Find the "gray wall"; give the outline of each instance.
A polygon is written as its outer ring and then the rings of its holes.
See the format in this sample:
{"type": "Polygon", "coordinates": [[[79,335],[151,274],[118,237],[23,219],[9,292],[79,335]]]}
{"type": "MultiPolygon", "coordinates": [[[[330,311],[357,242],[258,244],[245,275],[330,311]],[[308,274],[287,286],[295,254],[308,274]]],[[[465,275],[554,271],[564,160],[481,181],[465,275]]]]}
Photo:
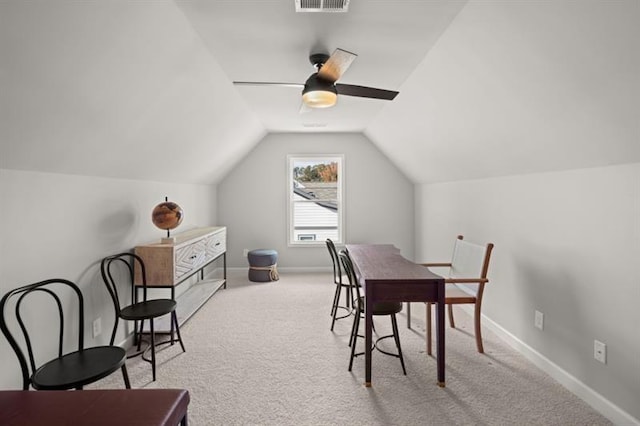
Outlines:
{"type": "MultiPolygon", "coordinates": [[[[85,345],[89,347],[108,343],[113,323],[113,307],[100,277],[99,262],[105,256],[132,249],[135,245],[159,240],[165,234],[151,223],[151,209],[167,196],[182,206],[186,217],[176,232],[198,226],[215,225],[215,187],[203,185],[189,185],[19,171],[0,169],[0,198],[2,205],[0,212],[0,295],[20,286],[50,278],[65,278],[78,283],[85,297],[85,345]],[[102,320],[102,334],[94,339],[91,332],[91,323],[99,316],[102,320]]],[[[3,336],[0,337],[0,389],[19,389],[21,385],[18,362],[3,336]]],[[[116,343],[125,339],[125,329],[121,327],[116,343]]],[[[43,335],[34,336],[36,340],[43,340],[43,336],[49,333],[42,329],[43,335]]],[[[39,313],[35,308],[34,318],[39,319],[39,313]]]]}
{"type": "MultiPolygon", "coordinates": [[[[634,417],[640,420],[640,333],[637,328],[640,323],[640,202],[640,164],[426,185],[416,188],[417,261],[449,259],[454,237],[460,233],[472,241],[495,244],[482,313],[519,340],[553,369],[558,367],[577,380],[574,384],[580,389],[582,383],[634,417]],[[603,365],[593,359],[594,338],[607,344],[607,364],[603,365]],[[544,332],[533,327],[534,309],[544,313],[544,332]]],[[[607,409],[607,402],[599,408],[607,409]]]]}
{"type": "Polygon", "coordinates": [[[325,246],[317,248],[287,246],[287,201],[286,160],[288,154],[344,154],[345,194],[345,229],[347,242],[385,242],[395,244],[410,259],[413,255],[414,242],[413,227],[414,217],[413,184],[362,134],[323,134],[287,133],[283,134],[270,134],[255,147],[218,186],[218,216],[220,224],[228,226],[228,264],[232,267],[247,267],[247,260],[243,256],[243,249],[272,248],[279,252],[278,264],[282,267],[331,267],[330,259],[325,246]]]}

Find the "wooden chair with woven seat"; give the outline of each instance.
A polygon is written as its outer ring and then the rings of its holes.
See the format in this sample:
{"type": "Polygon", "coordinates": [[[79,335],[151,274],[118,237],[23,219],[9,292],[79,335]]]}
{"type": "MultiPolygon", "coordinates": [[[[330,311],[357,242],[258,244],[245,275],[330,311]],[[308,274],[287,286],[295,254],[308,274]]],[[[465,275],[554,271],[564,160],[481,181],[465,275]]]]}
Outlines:
{"type": "MultiPolygon", "coordinates": [[[[460,234],[455,241],[451,262],[433,263],[422,263],[421,265],[431,268],[448,268],[448,273],[444,275],[445,279],[445,302],[448,306],[448,314],[450,326],[455,329],[453,310],[453,304],[474,304],[474,327],[477,349],[479,353],[484,353],[481,331],[481,308],[485,285],[489,282],[487,277],[490,259],[494,245],[490,242],[484,246],[465,241],[460,234]]],[[[431,336],[431,303],[426,303],[426,332],[427,352],[430,356],[432,351],[431,336]]]]}
{"type": "Polygon", "coordinates": [[[178,341],[184,353],[185,349],[180,333],[176,312],[177,302],[172,299],[147,299],[147,283],[145,266],[142,258],[134,253],[125,252],[104,258],[101,263],[101,272],[103,280],[112,299],[115,311],[115,319],[111,337],[111,344],[113,344],[120,319],[131,321],[140,324],[138,329],[134,326],[135,341],[139,352],[130,356],[142,355],[143,359],[151,363],[153,381],[156,381],[156,335],[154,327],[154,320],[166,315],[170,315],[170,339],[161,343],[173,344],[178,341]],[[121,300],[118,290],[119,279],[123,272],[126,277],[125,282],[130,285],[131,293],[131,302],[127,304],[121,300]],[[144,328],[144,323],[149,320],[149,330],[151,359],[147,359],[141,351],[141,338],[144,328]],[[142,301],[137,301],[136,288],[134,284],[134,267],[136,263],[140,270],[142,281],[142,287],[143,296],[142,301]],[[124,272],[116,269],[124,267],[124,272]],[[173,337],[177,334],[177,340],[173,337]]]}
{"type": "Polygon", "coordinates": [[[352,308],[351,304],[353,297],[352,289],[348,282],[343,282],[343,273],[337,251],[335,245],[331,239],[326,239],[326,245],[331,257],[333,266],[333,276],[335,287],[334,298],[332,304],[331,312],[332,320],[330,329],[333,331],[336,320],[348,317],[352,312],[352,308]],[[343,288],[345,291],[345,306],[340,305],[339,301],[343,288]],[[338,316],[338,312],[339,308],[348,312],[342,315],[338,316]]]}
{"type": "Polygon", "coordinates": [[[68,280],[56,278],[38,282],[9,291],[0,301],[0,328],[18,358],[22,374],[23,390],[27,391],[31,387],[37,390],[59,390],[80,389],[109,375],[118,370],[122,371],[125,387],[130,390],[130,384],[126,366],[126,351],[117,345],[84,348],[84,301],[82,293],[76,284],[68,280]],[[69,325],[74,325],[73,332],[78,332],[78,344],[75,350],[65,352],[65,347],[74,339],[65,339],[65,333],[69,325]],[[36,364],[42,360],[45,347],[49,345],[52,339],[57,345],[56,357],[47,362],[36,364]],[[50,326],[58,322],[58,334],[48,332],[50,326]],[[76,324],[65,323],[65,317],[71,317],[77,320],[76,324]],[[33,334],[38,331],[38,339],[33,339],[33,334]],[[12,311],[15,315],[8,316],[7,311],[12,311]],[[37,346],[39,355],[34,352],[37,346]],[[23,353],[26,348],[27,356],[23,353]]]}
{"type": "MultiPolygon", "coordinates": [[[[396,314],[402,311],[402,302],[374,302],[372,316],[389,316],[391,320],[392,330],[392,334],[380,337],[374,342],[374,348],[383,354],[395,357],[400,359],[403,374],[406,375],[406,371],[400,341],[397,323],[396,314]],[[392,353],[382,349],[377,345],[380,341],[391,337],[394,339],[398,353],[392,353]]],[[[338,254],[350,284],[354,290],[353,292],[356,297],[353,303],[356,309],[350,339],[351,353],[348,371],[352,371],[354,357],[364,354],[364,352],[360,353],[356,353],[356,343],[358,337],[365,337],[358,334],[360,320],[364,318],[365,308],[364,296],[360,295],[360,288],[351,259],[346,250],[341,250],[338,254]]]]}

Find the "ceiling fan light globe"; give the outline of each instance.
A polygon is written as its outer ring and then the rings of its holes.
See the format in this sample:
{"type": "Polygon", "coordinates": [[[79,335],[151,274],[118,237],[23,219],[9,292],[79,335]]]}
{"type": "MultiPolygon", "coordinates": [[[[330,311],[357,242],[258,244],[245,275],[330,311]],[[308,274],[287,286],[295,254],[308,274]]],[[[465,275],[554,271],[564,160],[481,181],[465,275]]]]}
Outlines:
{"type": "Polygon", "coordinates": [[[308,106],[312,108],[324,108],[331,107],[335,105],[337,101],[337,95],[335,92],[324,90],[312,90],[314,91],[309,91],[303,94],[302,98],[304,103],[308,106]]]}

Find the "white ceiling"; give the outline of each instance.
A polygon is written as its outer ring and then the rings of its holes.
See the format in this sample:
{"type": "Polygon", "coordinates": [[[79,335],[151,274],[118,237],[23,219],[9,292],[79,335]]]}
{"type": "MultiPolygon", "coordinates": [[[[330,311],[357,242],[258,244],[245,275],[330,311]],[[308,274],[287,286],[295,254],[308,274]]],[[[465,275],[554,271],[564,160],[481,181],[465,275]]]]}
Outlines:
{"type": "MultiPolygon", "coordinates": [[[[370,86],[397,91],[424,57],[466,2],[445,0],[417,1],[351,1],[348,13],[295,13],[294,0],[279,1],[178,1],[178,5],[200,36],[229,79],[233,81],[249,81],[303,83],[314,71],[308,56],[313,53],[330,53],[339,48],[355,53],[359,56],[339,81],[343,83],[370,86]]],[[[301,114],[301,89],[295,88],[237,86],[237,91],[269,132],[307,131],[310,124],[313,132],[320,124],[325,132],[362,132],[381,110],[386,101],[340,96],[334,109],[312,110],[301,114]]]]}
{"type": "Polygon", "coordinates": [[[269,132],[364,132],[413,182],[433,182],[640,162],[640,4],[637,0],[541,1],[352,0],[347,14],[295,14],[293,0],[232,1],[192,0],[81,2],[68,0],[0,1],[0,168],[5,168],[190,183],[216,183],[269,132]],[[307,55],[320,51],[331,53],[337,46],[360,55],[339,82],[400,91],[392,102],[340,96],[337,107],[300,114],[300,89],[268,87],[237,87],[231,81],[242,80],[302,83],[313,71],[307,55]]]}

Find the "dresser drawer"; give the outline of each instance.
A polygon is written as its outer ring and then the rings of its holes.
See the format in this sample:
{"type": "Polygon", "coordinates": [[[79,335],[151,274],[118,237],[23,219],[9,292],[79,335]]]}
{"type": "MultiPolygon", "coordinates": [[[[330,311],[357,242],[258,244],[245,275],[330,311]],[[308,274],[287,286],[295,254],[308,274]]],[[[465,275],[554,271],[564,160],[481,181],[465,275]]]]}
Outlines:
{"type": "Polygon", "coordinates": [[[198,268],[206,262],[205,239],[199,240],[182,247],[176,248],[174,263],[175,261],[174,280],[178,280],[183,276],[198,268]]]}
{"type": "Polygon", "coordinates": [[[206,261],[212,260],[220,255],[226,251],[226,231],[222,230],[205,238],[206,261]]]}

